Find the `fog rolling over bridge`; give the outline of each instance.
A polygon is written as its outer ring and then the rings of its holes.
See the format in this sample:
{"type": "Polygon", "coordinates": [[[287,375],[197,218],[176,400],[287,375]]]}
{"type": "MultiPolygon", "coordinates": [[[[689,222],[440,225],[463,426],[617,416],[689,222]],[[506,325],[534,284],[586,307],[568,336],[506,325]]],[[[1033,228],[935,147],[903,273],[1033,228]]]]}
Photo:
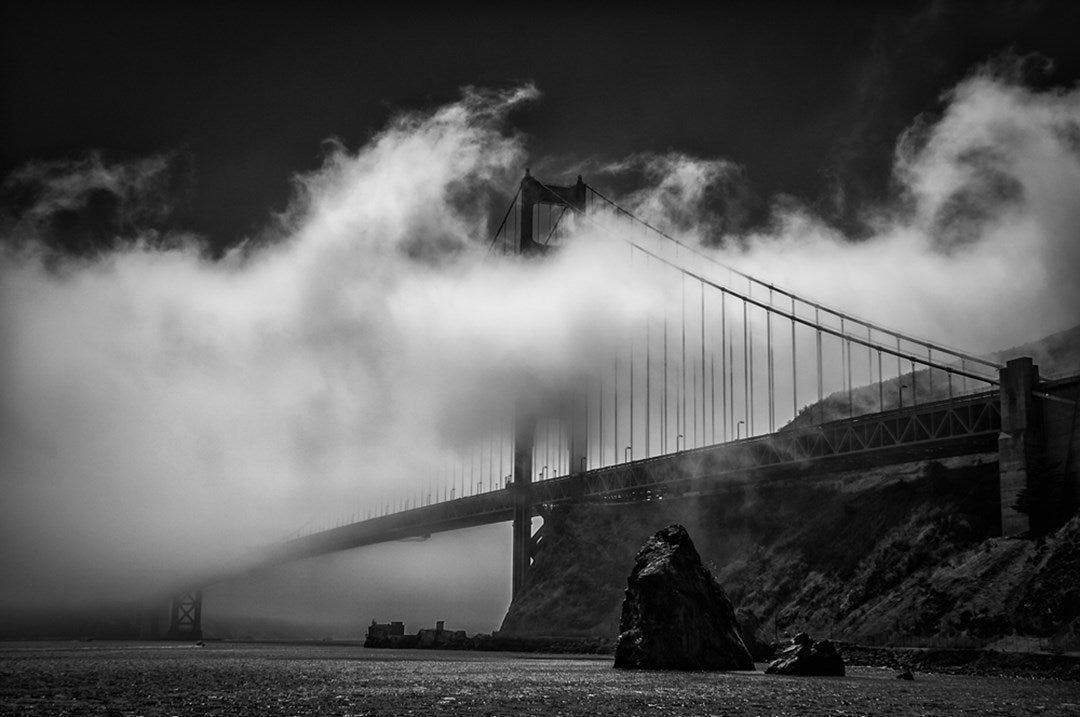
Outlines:
{"type": "MultiPolygon", "coordinates": [[[[519,392],[494,410],[496,431],[482,436],[412,494],[342,525],[289,540],[267,549],[255,559],[266,566],[359,547],[492,523],[513,523],[512,598],[529,588],[529,571],[538,545],[546,536],[542,521],[553,510],[582,501],[614,504],[692,498],[774,481],[963,456],[989,456],[998,462],[1001,535],[1045,534],[1069,518],[1076,506],[1076,469],[1063,461],[1047,469],[1047,457],[1067,454],[1076,438],[1068,406],[1075,405],[1078,375],[1043,381],[1029,356],[1001,363],[930,343],[839,312],[737,271],[653,228],[581,181],[565,187],[544,184],[527,173],[489,248],[539,266],[550,254],[568,249],[561,241],[588,226],[603,241],[623,242],[611,255],[635,281],[663,281],[662,296],[677,298],[627,324],[610,356],[589,355],[592,365],[568,385],[533,388],[540,395],[519,392]]],[[[194,596],[173,606],[171,633],[202,634],[191,605],[201,605],[194,596]]]]}
{"type": "MultiPolygon", "coordinates": [[[[848,468],[867,478],[897,471],[916,494],[934,480],[889,462],[916,455],[949,471],[979,460],[994,476],[949,474],[979,500],[939,499],[977,539],[989,519],[1039,530],[1060,520],[1044,507],[1072,484],[1064,421],[1076,365],[1034,354],[1039,374],[992,352],[1065,332],[1076,324],[1080,165],[1072,139],[1079,124],[1074,9],[1053,2],[971,9],[945,2],[894,8],[719,8],[692,14],[662,8],[578,9],[572,23],[542,22],[519,11],[296,9],[195,8],[15,5],[4,11],[0,208],[0,635],[61,636],[180,632],[233,637],[359,637],[372,618],[488,632],[529,607],[521,592],[550,590],[569,538],[594,543],[597,562],[620,564],[625,546],[604,543],[603,525],[628,536],[668,510],[716,510],[719,494],[746,497],[848,468]],[[1032,462],[1051,479],[1026,491],[1032,462]],[[170,612],[170,598],[203,587],[183,604],[170,612]],[[1013,455],[999,476],[1003,433],[1013,455]]],[[[736,543],[758,562],[822,556],[784,551],[750,526],[736,543]]],[[[578,582],[606,596],[612,580],[600,565],[578,582]]],[[[885,521],[862,542],[886,550],[896,526],[885,521]]],[[[918,523],[933,510],[896,497],[918,523]]]]}

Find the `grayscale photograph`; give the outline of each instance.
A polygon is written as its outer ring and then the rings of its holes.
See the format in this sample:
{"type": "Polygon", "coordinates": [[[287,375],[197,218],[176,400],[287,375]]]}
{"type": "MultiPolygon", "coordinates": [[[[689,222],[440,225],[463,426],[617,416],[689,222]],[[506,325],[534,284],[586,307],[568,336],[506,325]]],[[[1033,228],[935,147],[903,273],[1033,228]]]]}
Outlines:
{"type": "Polygon", "coordinates": [[[1080,4],[1065,0],[569,4],[10,0],[0,17],[0,715],[202,716],[1080,715],[1080,4]]]}

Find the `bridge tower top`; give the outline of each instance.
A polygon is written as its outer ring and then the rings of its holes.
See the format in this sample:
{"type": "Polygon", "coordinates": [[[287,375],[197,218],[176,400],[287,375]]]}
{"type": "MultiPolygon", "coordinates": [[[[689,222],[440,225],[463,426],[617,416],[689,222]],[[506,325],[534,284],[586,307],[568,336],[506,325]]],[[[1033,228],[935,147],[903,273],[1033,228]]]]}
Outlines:
{"type": "Polygon", "coordinates": [[[549,247],[534,240],[533,210],[535,206],[544,204],[570,208],[583,212],[586,205],[586,186],[580,174],[575,184],[567,186],[546,185],[533,177],[527,168],[525,174],[521,181],[521,228],[519,240],[519,253],[524,255],[541,254],[547,251],[549,247]]]}

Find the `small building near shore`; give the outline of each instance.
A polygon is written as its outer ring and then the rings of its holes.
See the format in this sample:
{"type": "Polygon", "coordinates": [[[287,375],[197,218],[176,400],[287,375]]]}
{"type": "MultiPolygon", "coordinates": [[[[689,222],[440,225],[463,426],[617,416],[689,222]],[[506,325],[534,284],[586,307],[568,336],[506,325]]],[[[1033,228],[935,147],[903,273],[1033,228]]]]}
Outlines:
{"type": "Polygon", "coordinates": [[[405,627],[403,621],[394,621],[382,624],[378,623],[373,619],[367,631],[367,638],[378,640],[393,636],[403,636],[405,633],[405,627]]]}

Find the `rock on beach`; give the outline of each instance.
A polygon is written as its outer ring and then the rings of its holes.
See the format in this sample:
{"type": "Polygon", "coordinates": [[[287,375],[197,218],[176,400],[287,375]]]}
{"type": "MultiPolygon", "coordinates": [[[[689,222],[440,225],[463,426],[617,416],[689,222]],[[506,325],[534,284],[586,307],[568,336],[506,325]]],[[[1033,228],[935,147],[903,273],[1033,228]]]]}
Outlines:
{"type": "Polygon", "coordinates": [[[720,585],[705,567],[685,528],[680,525],[672,525],[655,533],[637,553],[634,568],[627,581],[614,664],[615,668],[685,670],[754,670],[753,660],[740,635],[734,608],[720,585]]]}
{"type": "Polygon", "coordinates": [[[783,648],[765,671],[769,674],[815,676],[845,676],[845,665],[834,645],[828,640],[815,641],[805,633],[800,633],[793,638],[790,645],[783,648]]]}

